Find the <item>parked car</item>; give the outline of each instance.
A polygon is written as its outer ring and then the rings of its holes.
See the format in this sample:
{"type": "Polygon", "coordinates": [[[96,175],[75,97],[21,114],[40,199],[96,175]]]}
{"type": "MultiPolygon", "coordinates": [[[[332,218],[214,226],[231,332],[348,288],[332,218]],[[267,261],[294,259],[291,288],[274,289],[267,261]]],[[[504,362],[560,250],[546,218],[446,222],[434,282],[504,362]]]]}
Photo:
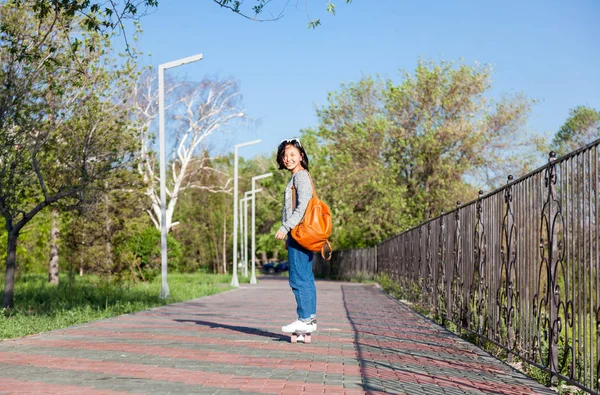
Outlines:
{"type": "Polygon", "coordinates": [[[281,273],[282,272],[289,271],[289,265],[287,261],[283,261],[283,262],[276,263],[270,262],[266,264],[265,264],[261,267],[261,271],[264,273],[271,274],[281,273]]]}

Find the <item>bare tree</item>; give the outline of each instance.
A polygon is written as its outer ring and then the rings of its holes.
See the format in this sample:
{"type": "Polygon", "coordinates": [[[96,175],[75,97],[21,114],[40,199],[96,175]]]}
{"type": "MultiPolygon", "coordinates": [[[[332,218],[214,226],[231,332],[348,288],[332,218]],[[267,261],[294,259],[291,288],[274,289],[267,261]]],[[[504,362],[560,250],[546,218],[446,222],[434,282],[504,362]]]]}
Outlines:
{"type": "MultiPolygon", "coordinates": [[[[201,181],[208,178],[194,176],[204,172],[223,172],[211,165],[211,158],[205,154],[206,139],[236,121],[247,118],[241,107],[241,96],[237,85],[234,81],[207,78],[199,83],[185,83],[178,81],[172,81],[172,86],[164,95],[171,98],[171,104],[165,110],[176,125],[173,137],[173,147],[170,157],[170,176],[167,181],[166,224],[167,231],[179,223],[172,220],[180,194],[189,189],[202,189],[217,193],[231,191],[231,179],[227,177],[225,183],[220,185],[207,185],[201,181]]],[[[152,124],[158,113],[157,96],[154,73],[143,73],[135,91],[135,110],[142,136],[141,160],[138,170],[147,184],[146,193],[152,203],[147,213],[158,230],[161,226],[159,182],[156,159],[152,147],[154,140],[150,132],[152,124]]]]}

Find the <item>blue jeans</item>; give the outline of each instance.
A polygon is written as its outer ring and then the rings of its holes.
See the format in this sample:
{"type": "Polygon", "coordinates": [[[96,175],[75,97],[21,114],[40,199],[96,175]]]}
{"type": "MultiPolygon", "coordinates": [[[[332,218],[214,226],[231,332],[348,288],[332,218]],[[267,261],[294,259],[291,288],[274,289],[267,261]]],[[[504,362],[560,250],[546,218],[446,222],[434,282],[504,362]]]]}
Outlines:
{"type": "Polygon", "coordinates": [[[312,268],[313,264],[313,252],[305,249],[301,246],[288,234],[288,258],[290,267],[289,272],[289,283],[295,297],[297,305],[297,315],[300,320],[308,320],[316,317],[316,290],[313,272],[312,268]]]}

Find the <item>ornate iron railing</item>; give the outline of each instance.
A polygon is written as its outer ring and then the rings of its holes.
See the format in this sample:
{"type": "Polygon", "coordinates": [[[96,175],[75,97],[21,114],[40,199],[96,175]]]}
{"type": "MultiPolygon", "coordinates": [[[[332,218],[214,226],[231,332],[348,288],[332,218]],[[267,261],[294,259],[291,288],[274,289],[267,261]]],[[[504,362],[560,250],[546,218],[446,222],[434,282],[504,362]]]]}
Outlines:
{"type": "Polygon", "coordinates": [[[600,187],[598,141],[558,159],[551,153],[548,164],[516,181],[509,177],[507,185],[486,195],[480,192],[478,199],[465,205],[458,203],[456,209],[400,234],[363,253],[335,252],[328,273],[334,277],[347,278],[359,272],[369,275],[384,274],[399,285],[408,299],[431,309],[436,316],[456,324],[459,329],[467,331],[506,350],[509,360],[516,357],[550,373],[554,380],[562,379],[591,393],[599,393],[600,366],[600,187]],[[373,263],[357,265],[352,256],[370,256],[373,263]]]}

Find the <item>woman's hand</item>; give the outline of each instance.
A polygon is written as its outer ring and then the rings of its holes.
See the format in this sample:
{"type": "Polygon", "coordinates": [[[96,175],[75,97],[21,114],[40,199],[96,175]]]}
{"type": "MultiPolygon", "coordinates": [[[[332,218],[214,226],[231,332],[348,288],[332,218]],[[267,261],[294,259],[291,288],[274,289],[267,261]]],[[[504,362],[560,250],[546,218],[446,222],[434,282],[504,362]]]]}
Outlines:
{"type": "Polygon", "coordinates": [[[286,234],[278,230],[275,236],[276,239],[280,240],[284,240],[286,238],[286,234]]]}

